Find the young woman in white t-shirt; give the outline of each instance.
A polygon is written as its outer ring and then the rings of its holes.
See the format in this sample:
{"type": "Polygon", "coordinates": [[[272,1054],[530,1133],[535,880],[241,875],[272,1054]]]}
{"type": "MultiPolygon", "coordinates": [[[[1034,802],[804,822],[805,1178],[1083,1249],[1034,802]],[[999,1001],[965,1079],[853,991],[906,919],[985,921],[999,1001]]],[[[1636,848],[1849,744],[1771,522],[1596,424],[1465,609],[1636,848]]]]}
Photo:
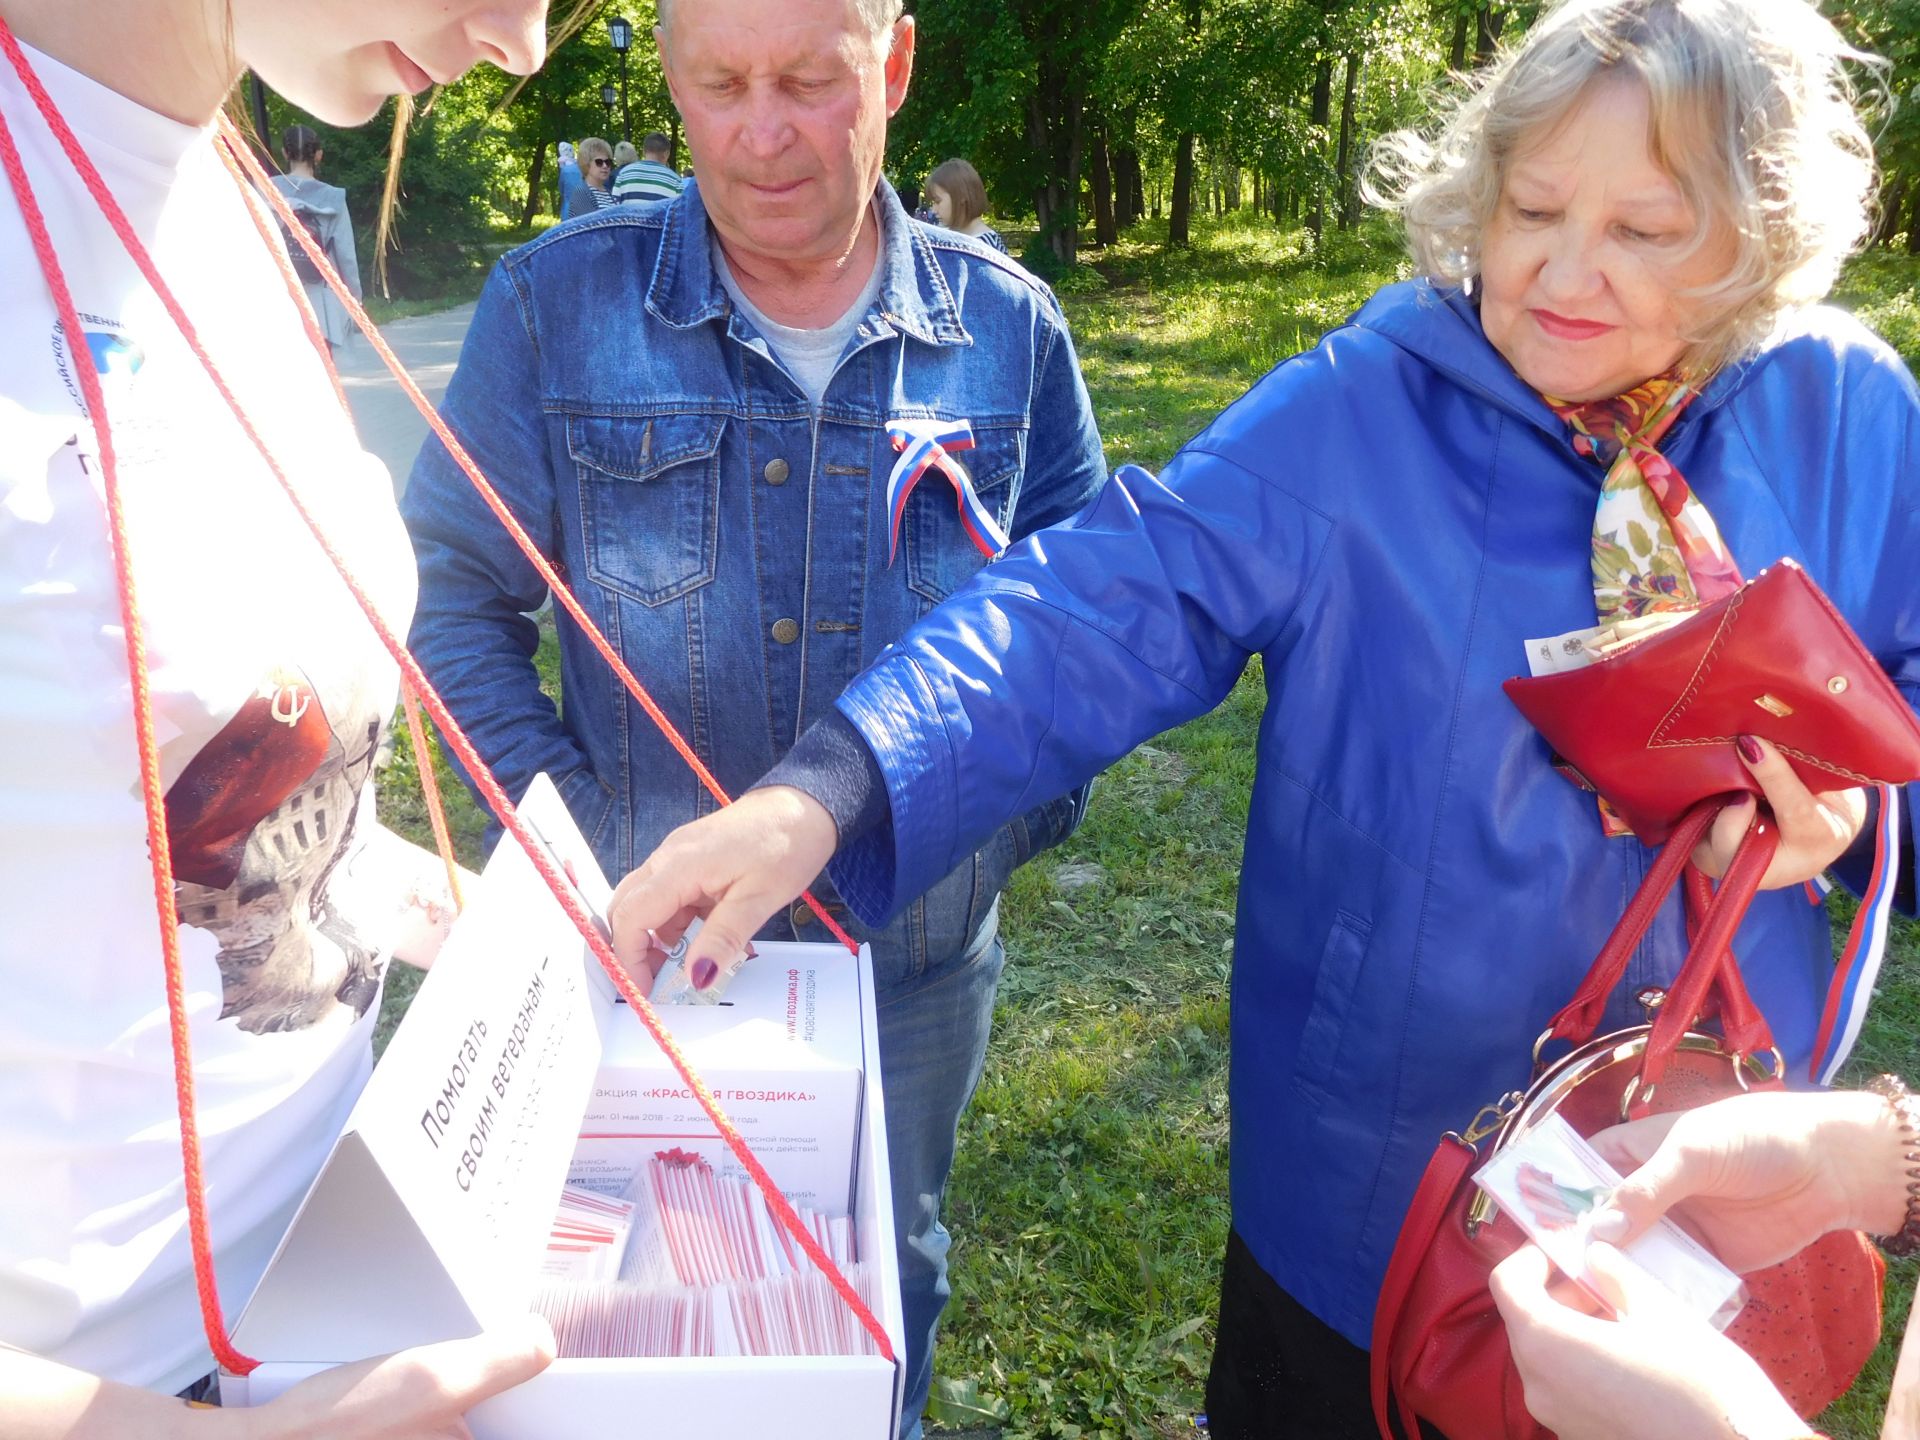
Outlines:
{"type": "MultiPolygon", "coordinates": [[[[396,669],[90,195],[13,65],[0,57],[0,102],[77,310],[82,338],[65,334],[13,185],[0,174],[0,994],[0,1430],[7,1438],[205,1435],[458,1436],[469,1405],[536,1372],[552,1357],[550,1334],[496,1335],[335,1370],[254,1411],[193,1409],[177,1396],[211,1370],[189,1253],[170,1044],[125,650],[93,431],[75,366],[95,369],[110,423],[145,634],[171,847],[216,1272],[231,1314],[245,1300],[345,1117],[368,1069],[383,950],[351,898],[358,845],[372,829],[371,761],[397,701],[396,669]]],[[[398,634],[407,631],[414,570],[385,471],[361,449],[239,187],[218,159],[210,124],[244,66],[327,123],[363,123],[389,94],[450,80],[480,60],[525,74],[543,59],[545,0],[0,0],[0,15],[264,438],[398,634]]]]}

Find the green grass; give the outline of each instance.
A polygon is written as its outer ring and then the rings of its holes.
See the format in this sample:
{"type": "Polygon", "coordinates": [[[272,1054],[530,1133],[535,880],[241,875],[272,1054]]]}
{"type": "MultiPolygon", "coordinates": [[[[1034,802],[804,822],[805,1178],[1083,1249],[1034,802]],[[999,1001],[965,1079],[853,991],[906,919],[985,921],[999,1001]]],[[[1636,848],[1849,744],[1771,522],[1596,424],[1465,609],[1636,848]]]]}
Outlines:
{"type": "MultiPolygon", "coordinates": [[[[1257,664],[1218,711],[1136,751],[1101,779],[1082,832],[1014,877],[1004,912],[1009,957],[986,1074],[964,1127],[948,1199],[955,1290],[939,1352],[933,1414],[943,1422],[1000,1429],[1006,1440],[1190,1436],[1212,1341],[1218,1265],[1228,1222],[1226,1063],[1233,904],[1264,686],[1257,664]]],[[[1151,226],[1084,265],[1060,286],[1111,462],[1156,466],[1265,370],[1342,320],[1403,266],[1384,227],[1334,238],[1316,255],[1302,233],[1233,218],[1199,225],[1192,251],[1165,255],[1151,226]]],[[[1889,1069],[1920,1080],[1920,932],[1901,924],[1851,1078],[1889,1069]]],[[[1876,255],[1850,268],[1841,294],[1915,363],[1920,354],[1920,260],[1876,255]]],[[[1856,1388],[1820,1422],[1838,1440],[1875,1437],[1894,1355],[1890,1340],[1856,1388]]],[[[418,838],[425,832],[404,742],[382,785],[382,815],[418,838]]],[[[1892,1270],[1886,1332],[1897,1339],[1915,1284],[1913,1264],[1892,1270]]],[[[462,850],[471,862],[480,826],[445,770],[462,850]]],[[[404,972],[391,982],[383,1024],[389,1028],[412,991],[404,972]]],[[[550,635],[541,662],[552,686],[555,659],[550,635]]]]}

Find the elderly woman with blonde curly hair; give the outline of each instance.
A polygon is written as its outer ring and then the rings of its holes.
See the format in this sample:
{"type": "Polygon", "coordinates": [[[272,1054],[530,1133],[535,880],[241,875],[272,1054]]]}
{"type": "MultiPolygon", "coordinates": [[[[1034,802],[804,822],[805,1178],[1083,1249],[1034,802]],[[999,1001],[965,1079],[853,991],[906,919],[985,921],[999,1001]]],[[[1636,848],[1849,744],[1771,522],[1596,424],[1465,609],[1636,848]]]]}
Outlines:
{"type": "MultiPolygon", "coordinates": [[[[1817,305],[1867,226],[1874,167],[1845,70],[1861,61],[1805,0],[1573,0],[1544,16],[1432,132],[1394,137],[1379,153],[1373,194],[1405,219],[1416,273],[1256,383],[1155,477],[1129,467],[1082,514],[1015,547],[896,642],[746,801],[675,834],[620,890],[616,927],[637,964],[648,933],[706,913],[693,958],[720,964],[827,862],[842,899],[876,921],[944,875],[1011,817],[1072,788],[1142,740],[1216,706],[1257,655],[1266,686],[1234,944],[1231,1179],[1233,1210],[1207,1410],[1215,1437],[1371,1436],[1366,1347],[1389,1254],[1433,1143],[1489,1096],[1526,1082],[1531,1042],[1573,991],[1647,868],[1648,851],[1611,833],[1592,797],[1567,782],[1500,689],[1536,640],[1698,607],[1787,556],[1824,588],[1911,700],[1920,694],[1920,609],[1912,576],[1920,544],[1920,396],[1896,355],[1846,315],[1817,305]]],[[[1773,809],[1783,843],[1739,938],[1746,977],[1793,1070],[1808,1070],[1833,969],[1827,919],[1799,884],[1830,869],[1857,880],[1867,799],[1859,790],[1813,795],[1766,743],[1730,737],[1773,809]]],[[[1669,981],[1688,948],[1679,904],[1660,914],[1631,965],[1629,990],[1669,981]]],[[[1708,838],[1698,859],[1717,874],[1749,818],[1743,806],[1708,838]]]]}

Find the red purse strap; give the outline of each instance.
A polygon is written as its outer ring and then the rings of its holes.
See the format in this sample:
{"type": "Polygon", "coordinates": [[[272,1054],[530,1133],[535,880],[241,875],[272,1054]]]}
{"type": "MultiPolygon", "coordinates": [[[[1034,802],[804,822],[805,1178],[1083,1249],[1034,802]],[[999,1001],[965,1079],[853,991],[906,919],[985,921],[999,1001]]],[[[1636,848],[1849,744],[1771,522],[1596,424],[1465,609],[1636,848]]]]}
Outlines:
{"type": "MultiPolygon", "coordinates": [[[[1729,1046],[1742,1054],[1759,1054],[1775,1045],[1770,1027],[1749,993],[1736,954],[1729,948],[1724,955],[1713,992],[1700,1015],[1718,1020],[1729,1046]]],[[[1715,893],[1713,883],[1697,866],[1688,866],[1686,876],[1689,946],[1697,942],[1701,925],[1713,904],[1715,893]]]]}
{"type": "Polygon", "coordinates": [[[1680,821],[1660,851],[1573,997],[1554,1018],[1544,1039],[1563,1039],[1578,1045],[1591,1038],[1603,1015],[1609,998],[1622,979],[1633,953],[1687,867],[1694,847],[1702,840],[1726,801],[1718,797],[1699,803],[1680,821]]]}
{"type": "Polygon", "coordinates": [[[1409,1295],[1451,1205],[1475,1164],[1477,1153],[1472,1145],[1457,1135],[1450,1134],[1442,1138],[1420,1180],[1391,1257],[1376,1307],[1369,1360],[1370,1391],[1374,1416],[1382,1440],[1396,1440],[1389,1421],[1390,1403],[1397,1412],[1407,1440],[1420,1440],[1420,1423],[1405,1397],[1393,1383],[1392,1362],[1396,1338],[1409,1295]]]}
{"type": "Polygon", "coordinates": [[[1654,1018],[1629,1113],[1636,1118],[1647,1113],[1654,1094],[1683,1035],[1694,1025],[1712,989],[1718,985],[1721,998],[1721,1019],[1727,1043],[1741,1057],[1774,1047],[1771,1034],[1741,981],[1730,944],[1778,849],[1779,831],[1770,818],[1755,817],[1705,915],[1687,961],[1654,1018]]]}

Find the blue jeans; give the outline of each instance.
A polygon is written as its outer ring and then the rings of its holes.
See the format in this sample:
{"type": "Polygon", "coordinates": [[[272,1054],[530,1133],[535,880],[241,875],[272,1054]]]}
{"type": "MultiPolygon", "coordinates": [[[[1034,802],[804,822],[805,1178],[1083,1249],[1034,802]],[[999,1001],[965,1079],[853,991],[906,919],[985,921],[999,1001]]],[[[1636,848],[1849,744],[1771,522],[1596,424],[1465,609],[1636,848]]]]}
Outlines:
{"type": "Polygon", "coordinates": [[[940,1207],[955,1148],[957,1127],[980,1079],[1005,951],[993,926],[985,943],[939,970],[928,971],[918,988],[882,1000],[877,1013],[906,1343],[906,1375],[900,1434],[903,1440],[918,1440],[932,1375],[932,1358],[939,1316],[951,1292],[946,1266],[951,1237],[940,1221],[940,1207]]]}

